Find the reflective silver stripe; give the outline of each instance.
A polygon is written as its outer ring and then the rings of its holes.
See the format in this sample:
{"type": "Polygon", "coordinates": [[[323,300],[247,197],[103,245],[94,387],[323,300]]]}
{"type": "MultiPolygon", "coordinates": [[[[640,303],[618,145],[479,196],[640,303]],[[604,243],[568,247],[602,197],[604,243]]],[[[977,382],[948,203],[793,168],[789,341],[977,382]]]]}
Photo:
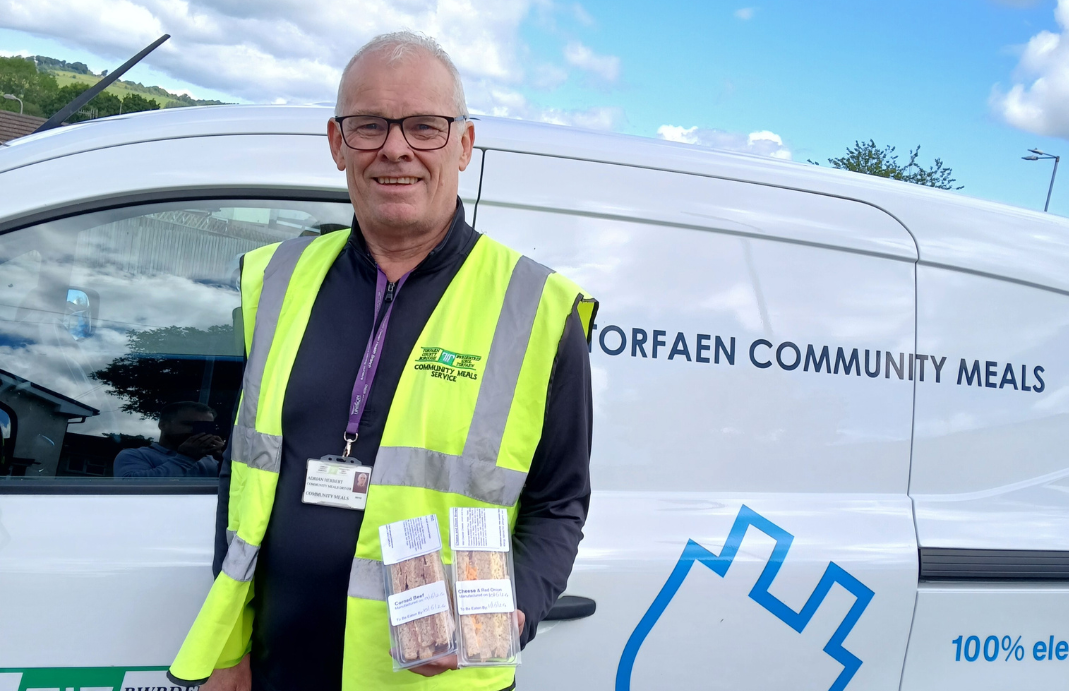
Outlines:
{"type": "Polygon", "coordinates": [[[226,541],[228,546],[230,545],[236,536],[236,531],[231,530],[227,529],[226,531],[226,541]]]}
{"type": "Polygon", "coordinates": [[[261,433],[250,427],[238,423],[232,430],[232,458],[245,463],[247,466],[276,473],[280,471],[282,436],[261,433]]]}
{"type": "Polygon", "coordinates": [[[463,453],[465,459],[479,460],[496,465],[505,428],[545,283],[553,271],[526,257],[521,257],[514,268],[505,295],[493,338],[463,453]]]}
{"type": "Polygon", "coordinates": [[[385,601],[384,571],[382,562],[354,557],[351,570],[348,592],[347,596],[371,600],[385,601]]]}
{"type": "Polygon", "coordinates": [[[449,455],[421,448],[403,447],[380,447],[373,470],[372,484],[416,487],[463,495],[481,501],[509,508],[517,502],[526,479],[526,474],[516,470],[500,467],[483,459],[449,455]]]}
{"type": "Polygon", "coordinates": [[[252,579],[255,569],[259,547],[251,545],[239,536],[235,536],[230,545],[221,567],[222,572],[238,582],[246,582],[252,579]]]}
{"type": "MultiPolygon", "coordinates": [[[[316,236],[307,236],[285,241],[276,249],[264,271],[262,290],[258,303],[253,338],[243,378],[243,400],[237,424],[254,429],[262,379],[271,345],[276,331],[284,298],[295,267],[305,248],[314,240],[316,236]]],[[[246,460],[240,456],[234,456],[239,460],[246,460]]]]}
{"type": "Polygon", "coordinates": [[[552,271],[527,257],[521,257],[514,268],[508,284],[492,341],[462,456],[457,456],[415,447],[380,447],[376,457],[372,480],[373,484],[416,487],[457,494],[500,506],[513,506],[518,500],[526,479],[526,473],[497,465],[502,440],[545,284],[552,271]]]}

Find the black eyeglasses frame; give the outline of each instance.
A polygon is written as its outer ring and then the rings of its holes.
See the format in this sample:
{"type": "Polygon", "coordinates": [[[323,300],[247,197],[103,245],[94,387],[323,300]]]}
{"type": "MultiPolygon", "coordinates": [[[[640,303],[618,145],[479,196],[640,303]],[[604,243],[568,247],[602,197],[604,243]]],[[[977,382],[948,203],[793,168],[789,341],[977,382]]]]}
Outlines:
{"type": "Polygon", "coordinates": [[[344,116],[336,116],[332,118],[338,125],[340,134],[346,146],[357,151],[379,151],[389,139],[390,129],[392,125],[396,124],[400,130],[408,146],[417,151],[436,151],[447,146],[451,135],[451,127],[454,122],[463,122],[472,120],[471,116],[458,116],[454,117],[431,114],[417,114],[395,119],[366,114],[353,114],[344,116]],[[343,121],[354,117],[371,117],[376,118],[387,123],[386,135],[380,145],[374,148],[360,148],[352,146],[347,140],[344,133],[343,121]],[[445,139],[442,145],[430,149],[414,146],[408,139],[403,126],[404,121],[413,118],[423,118],[432,117],[441,118],[447,121],[447,131],[445,139]]]}

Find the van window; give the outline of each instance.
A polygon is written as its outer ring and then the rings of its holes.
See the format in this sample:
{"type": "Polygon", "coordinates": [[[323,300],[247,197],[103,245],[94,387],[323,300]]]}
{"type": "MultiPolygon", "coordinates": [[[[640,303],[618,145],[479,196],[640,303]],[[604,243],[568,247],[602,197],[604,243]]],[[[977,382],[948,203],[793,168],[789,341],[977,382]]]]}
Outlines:
{"type": "Polygon", "coordinates": [[[218,473],[218,441],[229,438],[244,366],[239,293],[240,260],[244,253],[270,243],[349,227],[353,208],[346,203],[236,200],[162,203],[95,212],[20,229],[0,236],[0,432],[4,438],[0,482],[39,481],[60,477],[135,479],[211,477],[218,473]]]}
{"type": "Polygon", "coordinates": [[[12,411],[1,403],[0,406],[0,474],[3,474],[8,467],[11,461],[15,434],[15,419],[12,411]]]}

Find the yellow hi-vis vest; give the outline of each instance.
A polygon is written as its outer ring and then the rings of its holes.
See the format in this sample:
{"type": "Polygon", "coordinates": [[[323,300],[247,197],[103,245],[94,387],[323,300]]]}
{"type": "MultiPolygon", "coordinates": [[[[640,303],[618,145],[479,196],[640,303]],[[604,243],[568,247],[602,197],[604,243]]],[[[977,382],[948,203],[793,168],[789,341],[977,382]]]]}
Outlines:
{"type": "MultiPolygon", "coordinates": [[[[380,525],[431,513],[438,514],[446,563],[453,561],[448,538],[449,507],[506,507],[514,528],[520,494],[542,431],[550,373],[568,315],[577,308],[588,338],[597,303],[566,278],[482,235],[434,309],[407,361],[395,393],[375,461],[369,493],[350,574],[344,647],[342,691],[389,689],[498,691],[513,684],[514,670],[508,667],[467,668],[428,678],[392,668],[379,535],[380,525]]],[[[232,468],[227,535],[229,546],[222,568],[167,675],[178,684],[202,684],[214,669],[232,667],[250,650],[253,623],[252,600],[257,556],[271,514],[281,461],[283,402],[290,373],[317,293],[327,272],[348,241],[349,233],[335,232],[323,236],[297,238],[245,254],[241,284],[243,322],[247,356],[242,395],[232,440],[232,468]]]]}

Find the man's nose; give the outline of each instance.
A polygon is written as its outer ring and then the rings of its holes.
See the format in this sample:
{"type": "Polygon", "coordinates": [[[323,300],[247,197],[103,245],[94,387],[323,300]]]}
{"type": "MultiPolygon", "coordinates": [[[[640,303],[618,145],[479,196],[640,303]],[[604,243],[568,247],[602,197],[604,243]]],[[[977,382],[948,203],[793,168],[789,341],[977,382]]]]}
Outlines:
{"type": "Polygon", "coordinates": [[[401,124],[397,123],[389,123],[387,137],[380,151],[389,160],[394,161],[402,159],[411,155],[411,148],[405,139],[401,124]]]}

